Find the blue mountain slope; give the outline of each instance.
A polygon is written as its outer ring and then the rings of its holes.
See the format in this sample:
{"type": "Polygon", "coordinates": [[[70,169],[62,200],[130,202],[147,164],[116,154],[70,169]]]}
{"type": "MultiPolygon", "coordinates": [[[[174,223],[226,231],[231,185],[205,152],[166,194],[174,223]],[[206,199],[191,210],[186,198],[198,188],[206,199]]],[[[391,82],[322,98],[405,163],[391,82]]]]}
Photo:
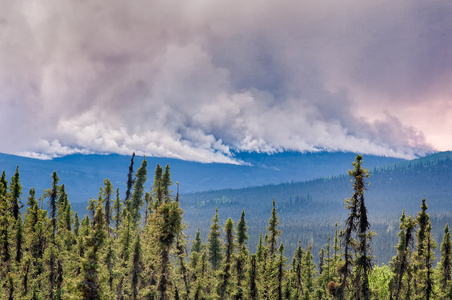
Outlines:
{"type": "MultiPolygon", "coordinates": [[[[208,164],[165,158],[147,157],[148,165],[148,181],[145,188],[150,189],[156,164],[170,165],[173,182],[180,182],[181,193],[230,188],[241,188],[251,186],[297,181],[304,181],[327,176],[342,174],[350,168],[350,162],[354,160],[355,154],[338,152],[334,153],[327,152],[311,153],[284,152],[271,155],[259,153],[237,153],[236,158],[245,163],[241,165],[220,164],[216,163],[208,164]]],[[[35,187],[39,196],[43,189],[50,187],[52,171],[57,171],[61,183],[65,184],[71,202],[85,202],[91,197],[95,198],[105,178],[109,178],[115,187],[120,187],[121,197],[124,195],[128,169],[131,157],[118,155],[72,155],[51,160],[40,160],[4,154],[0,154],[0,170],[6,171],[7,178],[11,179],[18,164],[24,191],[24,200],[30,187],[35,187]]],[[[370,168],[401,162],[401,159],[373,156],[366,156],[366,166],[370,168]]],[[[143,157],[135,157],[134,171],[136,171],[142,162],[143,157]]]]}

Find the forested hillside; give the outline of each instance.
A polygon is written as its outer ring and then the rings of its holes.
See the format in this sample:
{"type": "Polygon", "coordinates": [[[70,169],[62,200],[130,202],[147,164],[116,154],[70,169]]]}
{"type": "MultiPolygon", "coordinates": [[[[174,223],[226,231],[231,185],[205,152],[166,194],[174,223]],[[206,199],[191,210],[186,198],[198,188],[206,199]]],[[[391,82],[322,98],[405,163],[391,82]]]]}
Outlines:
{"type": "MultiPolygon", "coordinates": [[[[181,183],[181,192],[185,193],[199,191],[227,188],[239,188],[266,184],[308,180],[328,176],[343,174],[355,156],[353,153],[333,152],[306,153],[286,152],[272,154],[258,153],[245,153],[241,152],[234,155],[235,159],[243,165],[238,165],[211,163],[201,163],[168,158],[150,157],[146,158],[150,166],[170,164],[173,170],[173,178],[181,183]]],[[[113,154],[107,155],[71,155],[50,160],[41,160],[4,154],[0,154],[0,170],[5,170],[7,174],[13,174],[18,164],[22,174],[21,180],[25,189],[34,188],[39,192],[48,187],[49,179],[41,174],[50,174],[56,170],[62,181],[72,183],[67,188],[67,192],[72,202],[87,202],[89,198],[98,192],[99,186],[106,177],[123,193],[126,187],[125,172],[130,157],[113,154]]],[[[367,167],[381,166],[403,161],[395,158],[374,156],[367,156],[366,161],[367,167]]],[[[142,157],[136,163],[141,163],[142,157]]]]}
{"type": "MultiPolygon", "coordinates": [[[[340,225],[346,215],[344,208],[344,199],[350,197],[351,187],[349,175],[343,175],[302,182],[296,182],[239,189],[227,189],[182,195],[181,204],[185,211],[185,218],[193,225],[188,233],[193,234],[198,225],[202,228],[206,228],[208,222],[199,216],[212,215],[217,206],[221,218],[233,217],[237,219],[242,209],[245,209],[250,219],[250,229],[255,237],[264,230],[268,212],[271,208],[272,199],[276,200],[282,219],[281,225],[286,235],[284,241],[291,252],[296,246],[296,241],[300,239],[306,242],[311,241],[316,252],[320,250],[325,240],[334,230],[334,223],[338,220],[340,225]]],[[[375,238],[377,262],[388,262],[396,252],[392,245],[397,238],[397,221],[402,210],[412,215],[418,211],[422,198],[427,199],[432,217],[432,222],[440,226],[433,226],[434,237],[441,237],[443,224],[447,221],[452,223],[452,152],[443,152],[419,159],[378,168],[370,168],[370,177],[366,192],[366,199],[373,230],[378,233],[375,238]]],[[[254,247],[258,242],[257,238],[251,238],[250,244],[254,247]]]]}
{"type": "MultiPolygon", "coordinates": [[[[138,169],[133,156],[128,171],[124,198],[109,179],[105,179],[97,196],[91,198],[84,210],[75,212],[65,189],[71,182],[61,182],[56,171],[49,178],[50,184],[41,196],[33,189],[23,191],[19,167],[9,179],[4,171],[0,179],[0,295],[6,299],[318,299],[410,299],[416,295],[419,299],[448,299],[452,298],[450,232],[447,222],[450,218],[449,211],[431,207],[443,200],[425,201],[421,193],[410,205],[418,207],[414,213],[408,210],[373,215],[371,193],[373,178],[388,171],[394,176],[381,183],[397,180],[399,186],[410,178],[408,174],[426,175],[425,182],[415,182],[421,187],[432,183],[428,176],[443,175],[450,169],[450,159],[448,155],[420,160],[404,166],[396,166],[367,172],[364,159],[358,154],[348,176],[312,181],[315,188],[326,189],[324,195],[333,195],[336,186],[340,197],[341,189],[347,190],[346,200],[316,200],[316,193],[294,194],[300,190],[287,188],[299,184],[277,185],[283,190],[292,190],[293,200],[261,202],[223,195],[219,198],[192,200],[178,193],[179,183],[173,183],[169,167],[157,165],[153,174],[148,173],[148,161],[143,159],[138,169]],[[393,255],[385,261],[390,263],[379,267],[380,255],[388,251],[392,248],[393,255]],[[330,192],[324,183],[329,181],[335,184],[330,192]],[[187,228],[194,228],[194,234],[187,238],[187,228]],[[252,245],[252,238],[258,241],[256,246],[252,245]],[[346,186],[339,189],[340,181],[346,186]],[[405,174],[406,178],[394,179],[405,174]]],[[[449,184],[446,177],[438,184],[449,184]]],[[[260,188],[245,190],[248,194],[260,188]]],[[[444,189],[437,194],[448,192],[444,189]]]]}

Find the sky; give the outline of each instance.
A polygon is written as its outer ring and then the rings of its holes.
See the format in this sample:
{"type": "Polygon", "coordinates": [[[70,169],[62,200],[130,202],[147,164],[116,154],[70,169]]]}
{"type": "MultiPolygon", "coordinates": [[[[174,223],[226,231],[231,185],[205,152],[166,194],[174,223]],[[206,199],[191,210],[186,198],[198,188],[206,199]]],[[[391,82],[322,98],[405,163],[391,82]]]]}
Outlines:
{"type": "Polygon", "coordinates": [[[436,151],[452,150],[452,2],[448,0],[340,0],[261,0],[257,1],[105,0],[0,0],[0,152],[40,158],[47,158],[77,153],[115,153],[130,155],[132,151],[142,154],[205,162],[237,163],[233,155],[238,151],[274,152],[285,151],[351,151],[357,153],[412,158],[436,151]]]}

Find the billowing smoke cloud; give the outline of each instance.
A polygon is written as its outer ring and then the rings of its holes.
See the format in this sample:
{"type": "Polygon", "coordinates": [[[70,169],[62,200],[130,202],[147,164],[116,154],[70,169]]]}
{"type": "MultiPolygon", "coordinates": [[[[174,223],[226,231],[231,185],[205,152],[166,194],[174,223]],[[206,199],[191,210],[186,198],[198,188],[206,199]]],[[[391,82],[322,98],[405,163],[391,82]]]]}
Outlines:
{"type": "MultiPolygon", "coordinates": [[[[0,152],[44,157],[74,153],[110,153],[130,154],[133,150],[143,154],[174,157],[197,161],[234,163],[232,151],[296,151],[339,150],[403,157],[411,157],[431,150],[422,132],[409,122],[420,116],[407,114],[408,110],[430,106],[441,107],[449,102],[443,99],[451,96],[452,60],[452,5],[449,0],[428,2],[418,0],[386,1],[270,1],[166,1],[80,0],[12,1],[0,0],[0,152]]],[[[438,115],[436,121],[441,122],[447,115],[438,115]]]]}

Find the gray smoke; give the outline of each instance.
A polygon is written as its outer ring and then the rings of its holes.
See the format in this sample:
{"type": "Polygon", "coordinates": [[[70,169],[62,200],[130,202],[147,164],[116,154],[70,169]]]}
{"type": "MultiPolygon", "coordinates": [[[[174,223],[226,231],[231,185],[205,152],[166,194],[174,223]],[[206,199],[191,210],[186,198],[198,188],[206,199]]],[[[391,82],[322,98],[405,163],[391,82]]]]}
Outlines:
{"type": "MultiPolygon", "coordinates": [[[[448,106],[443,99],[451,95],[452,55],[452,4],[447,0],[435,1],[406,0],[398,1],[273,1],[194,1],[52,0],[14,1],[0,0],[0,152],[42,157],[49,157],[74,153],[111,153],[130,154],[133,150],[140,154],[166,156],[198,161],[235,163],[232,150],[272,152],[286,150],[304,151],[339,150],[402,157],[412,157],[432,150],[421,131],[411,124],[417,115],[407,113],[409,109],[448,106]]],[[[438,115],[434,122],[441,122],[446,115],[438,115]]]]}

